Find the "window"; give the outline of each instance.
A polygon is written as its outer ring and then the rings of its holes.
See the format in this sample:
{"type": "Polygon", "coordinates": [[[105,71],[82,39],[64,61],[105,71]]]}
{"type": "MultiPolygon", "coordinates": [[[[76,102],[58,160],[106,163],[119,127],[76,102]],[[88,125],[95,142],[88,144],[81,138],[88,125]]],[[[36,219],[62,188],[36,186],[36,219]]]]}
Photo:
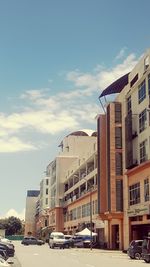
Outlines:
{"type": "Polygon", "coordinates": [[[69,216],[69,220],[72,221],[72,210],[70,210],[69,216]]]}
{"type": "Polygon", "coordinates": [[[121,180],[116,180],[116,211],[123,211],[123,181],[121,180]]]}
{"type": "Polygon", "coordinates": [[[81,206],[77,208],[77,219],[81,218],[81,206]]]}
{"type": "Polygon", "coordinates": [[[145,162],[147,157],[146,156],[146,140],[144,140],[144,141],[140,143],[140,163],[145,162]]]}
{"type": "Polygon", "coordinates": [[[145,123],[147,119],[147,115],[146,110],[145,108],[139,115],[139,132],[141,133],[146,127],[146,123],[145,123]]]}
{"type": "Polygon", "coordinates": [[[147,177],[144,181],[144,200],[145,202],[150,200],[149,189],[149,180],[147,177]]]}
{"type": "Polygon", "coordinates": [[[48,195],[48,188],[46,188],[46,195],[48,195]]]}
{"type": "Polygon", "coordinates": [[[99,201],[95,200],[95,214],[98,214],[98,202],[99,201]]]}
{"type": "Polygon", "coordinates": [[[138,97],[139,105],[146,97],[146,85],[145,80],[139,85],[138,90],[138,97]]]}
{"type": "Polygon", "coordinates": [[[90,203],[86,203],[88,204],[82,205],[82,218],[88,216],[90,216],[90,203]]]}
{"type": "Polygon", "coordinates": [[[133,185],[129,186],[129,205],[132,205],[140,203],[140,184],[139,182],[133,185]]]}
{"type": "Polygon", "coordinates": [[[122,175],[122,153],[118,152],[116,152],[116,175],[122,175]]]}
{"type": "Polygon", "coordinates": [[[77,212],[76,208],[72,210],[72,220],[76,220],[77,218],[77,212]]]}
{"type": "Polygon", "coordinates": [[[45,227],[49,226],[48,225],[48,221],[49,220],[45,219],[45,227]]]}
{"type": "Polygon", "coordinates": [[[115,123],[121,123],[121,115],[122,117],[121,110],[121,104],[119,103],[115,103],[115,123]]]}
{"type": "Polygon", "coordinates": [[[46,180],[46,185],[50,184],[49,183],[49,180],[47,178],[46,180]]]}
{"type": "Polygon", "coordinates": [[[122,148],[122,128],[120,127],[116,127],[115,130],[115,148],[122,148]]]}
{"type": "Polygon", "coordinates": [[[132,110],[131,96],[130,95],[127,99],[127,113],[129,114],[132,110]]]}

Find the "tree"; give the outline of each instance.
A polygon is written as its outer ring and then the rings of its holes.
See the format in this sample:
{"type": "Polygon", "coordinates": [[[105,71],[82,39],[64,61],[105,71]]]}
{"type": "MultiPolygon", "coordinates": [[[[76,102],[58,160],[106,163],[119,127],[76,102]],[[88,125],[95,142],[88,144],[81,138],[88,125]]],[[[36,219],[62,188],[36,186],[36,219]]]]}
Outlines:
{"type": "Polygon", "coordinates": [[[5,229],[6,229],[6,235],[13,235],[19,233],[22,228],[22,224],[20,219],[13,216],[11,216],[11,217],[3,219],[0,220],[0,228],[5,229]]]}

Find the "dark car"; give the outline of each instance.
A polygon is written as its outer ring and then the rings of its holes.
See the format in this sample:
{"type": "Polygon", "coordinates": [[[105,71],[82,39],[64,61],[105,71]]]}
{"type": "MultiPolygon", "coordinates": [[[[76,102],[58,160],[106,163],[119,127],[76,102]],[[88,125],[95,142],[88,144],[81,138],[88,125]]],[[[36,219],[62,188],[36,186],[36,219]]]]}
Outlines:
{"type": "Polygon", "coordinates": [[[32,237],[24,237],[22,241],[21,240],[21,244],[26,245],[42,245],[46,243],[44,241],[31,236],[32,237]]]}
{"type": "Polygon", "coordinates": [[[83,240],[84,241],[83,237],[79,236],[73,236],[72,240],[73,242],[73,246],[79,248],[83,248],[84,246],[83,240]]]}
{"type": "Polygon", "coordinates": [[[13,244],[8,244],[1,242],[0,243],[0,249],[1,249],[5,250],[8,257],[13,257],[15,253],[15,248],[13,244]]]}
{"type": "Polygon", "coordinates": [[[64,235],[65,241],[65,247],[68,248],[73,247],[74,243],[73,240],[73,236],[71,235],[64,235]]]}
{"type": "Polygon", "coordinates": [[[150,237],[148,236],[149,237],[145,237],[142,244],[142,257],[146,263],[150,263],[150,237]]]}
{"type": "Polygon", "coordinates": [[[141,259],[142,257],[142,246],[143,240],[133,240],[130,244],[128,250],[127,248],[127,253],[130,258],[133,259],[141,259]]]}
{"type": "Polygon", "coordinates": [[[0,256],[5,260],[7,260],[9,257],[7,254],[6,250],[1,248],[0,251],[0,256]]]}

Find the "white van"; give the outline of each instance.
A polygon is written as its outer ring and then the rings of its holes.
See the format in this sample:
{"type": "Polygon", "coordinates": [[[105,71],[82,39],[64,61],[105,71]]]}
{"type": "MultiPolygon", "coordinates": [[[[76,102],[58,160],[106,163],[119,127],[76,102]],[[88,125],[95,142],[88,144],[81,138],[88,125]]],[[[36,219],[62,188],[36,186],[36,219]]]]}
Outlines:
{"type": "Polygon", "coordinates": [[[63,233],[61,232],[53,232],[50,234],[49,243],[49,247],[53,249],[55,247],[63,248],[64,250],[65,244],[65,237],[63,233]]]}

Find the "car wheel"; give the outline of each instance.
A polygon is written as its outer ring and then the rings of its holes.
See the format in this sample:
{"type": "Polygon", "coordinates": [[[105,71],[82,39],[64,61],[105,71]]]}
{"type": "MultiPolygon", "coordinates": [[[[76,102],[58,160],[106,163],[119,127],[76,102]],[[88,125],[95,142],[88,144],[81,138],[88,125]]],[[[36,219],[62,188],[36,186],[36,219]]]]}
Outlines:
{"type": "Polygon", "coordinates": [[[132,256],[130,256],[130,259],[134,259],[134,257],[132,256]]]}
{"type": "Polygon", "coordinates": [[[138,252],[134,254],[134,258],[138,260],[141,258],[141,254],[138,252]]]}
{"type": "Polygon", "coordinates": [[[144,259],[144,260],[146,263],[150,263],[150,256],[146,256],[144,259]]]}

